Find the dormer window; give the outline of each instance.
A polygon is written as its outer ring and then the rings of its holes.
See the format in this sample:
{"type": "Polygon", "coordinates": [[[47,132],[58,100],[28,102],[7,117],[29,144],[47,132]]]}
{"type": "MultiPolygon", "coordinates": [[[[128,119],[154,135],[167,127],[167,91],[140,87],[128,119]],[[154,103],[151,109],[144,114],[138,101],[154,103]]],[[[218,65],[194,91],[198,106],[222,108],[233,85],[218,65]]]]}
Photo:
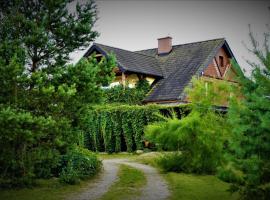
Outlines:
{"type": "Polygon", "coordinates": [[[224,67],[224,60],[223,56],[219,56],[219,63],[220,67],[224,67]]]}

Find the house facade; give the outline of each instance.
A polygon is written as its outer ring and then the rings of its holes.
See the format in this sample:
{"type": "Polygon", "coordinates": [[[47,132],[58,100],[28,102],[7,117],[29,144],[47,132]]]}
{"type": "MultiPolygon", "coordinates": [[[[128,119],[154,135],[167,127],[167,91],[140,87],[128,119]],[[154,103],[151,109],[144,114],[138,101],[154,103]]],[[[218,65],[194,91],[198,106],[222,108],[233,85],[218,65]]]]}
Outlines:
{"type": "Polygon", "coordinates": [[[172,38],[170,37],[158,38],[158,47],[156,48],[137,51],[130,51],[101,44],[95,43],[91,46],[83,57],[87,57],[93,54],[99,59],[103,56],[113,53],[116,56],[117,66],[114,70],[116,77],[110,86],[113,86],[121,84],[127,87],[134,87],[137,81],[141,79],[146,79],[152,88],[144,100],[144,103],[175,104],[185,103],[189,100],[184,91],[184,89],[190,82],[193,76],[204,78],[207,83],[213,80],[229,81],[233,83],[237,82],[236,76],[237,77],[240,70],[236,70],[231,64],[231,59],[235,58],[228,44],[224,38],[177,45],[172,45],[172,38]]]}

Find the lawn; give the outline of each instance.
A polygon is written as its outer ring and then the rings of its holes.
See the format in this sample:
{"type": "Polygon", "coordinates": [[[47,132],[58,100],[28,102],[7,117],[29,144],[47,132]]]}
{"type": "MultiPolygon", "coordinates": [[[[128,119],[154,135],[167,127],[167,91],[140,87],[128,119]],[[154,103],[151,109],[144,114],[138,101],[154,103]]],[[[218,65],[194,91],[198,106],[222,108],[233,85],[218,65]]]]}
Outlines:
{"type": "Polygon", "coordinates": [[[138,196],[142,193],[140,189],[146,184],[146,179],[143,173],[143,172],[140,171],[134,168],[130,167],[126,165],[121,165],[118,174],[119,180],[110,187],[108,192],[104,194],[100,200],[119,200],[130,199],[133,197],[138,196]]]}
{"type": "Polygon", "coordinates": [[[38,185],[37,186],[32,188],[16,189],[10,189],[0,190],[0,200],[61,200],[65,199],[70,195],[81,190],[89,184],[93,179],[90,179],[86,181],[82,181],[80,184],[74,185],[61,184],[57,179],[49,179],[47,180],[39,180],[37,181],[38,185]]]}
{"type": "Polygon", "coordinates": [[[223,182],[214,176],[210,175],[198,175],[179,173],[167,173],[163,175],[169,184],[170,189],[172,193],[171,200],[227,200],[236,200],[238,196],[237,194],[232,195],[228,192],[229,184],[223,182]]]}

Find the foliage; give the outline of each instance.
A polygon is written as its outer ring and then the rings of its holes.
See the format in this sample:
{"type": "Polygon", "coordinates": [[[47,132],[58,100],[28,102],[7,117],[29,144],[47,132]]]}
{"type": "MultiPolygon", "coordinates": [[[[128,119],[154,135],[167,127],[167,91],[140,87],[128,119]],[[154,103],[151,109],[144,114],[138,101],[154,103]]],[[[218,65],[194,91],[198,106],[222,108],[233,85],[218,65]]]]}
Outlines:
{"type": "Polygon", "coordinates": [[[136,84],[135,88],[124,87],[123,85],[115,86],[111,88],[105,90],[105,93],[106,103],[122,103],[131,105],[136,104],[141,104],[144,99],[149,91],[150,89],[149,82],[148,84],[147,80],[143,79],[144,80],[139,80],[136,84]]]}
{"type": "Polygon", "coordinates": [[[112,70],[115,65],[115,59],[110,55],[99,62],[93,57],[81,59],[76,65],[69,65],[65,64],[69,59],[69,54],[76,49],[86,46],[97,37],[97,33],[92,30],[96,17],[96,7],[92,0],[77,6],[72,15],[69,10],[69,3],[75,3],[68,0],[50,1],[32,0],[28,1],[21,0],[1,1],[0,14],[0,123],[0,143],[4,150],[0,152],[0,169],[1,186],[29,185],[37,178],[47,178],[58,175],[58,166],[60,157],[66,154],[68,149],[80,141],[82,131],[78,128],[79,110],[90,103],[103,101],[103,91],[100,86],[108,85],[113,78],[112,70]]]}
{"type": "MultiPolygon", "coordinates": [[[[46,72],[46,69],[33,73],[31,77],[24,75],[21,64],[16,62],[16,55],[8,66],[17,73],[16,79],[10,75],[10,80],[6,77],[2,77],[1,82],[5,83],[3,87],[11,88],[9,91],[3,88],[3,92],[6,96],[1,96],[1,102],[10,106],[1,106],[1,128],[0,141],[5,150],[2,158],[6,160],[1,163],[2,170],[1,177],[5,177],[7,181],[15,182],[8,185],[20,185],[16,179],[23,179],[23,177],[27,177],[32,180],[34,178],[41,177],[46,178],[55,175],[51,172],[57,163],[57,159],[59,155],[65,153],[67,146],[71,145],[77,142],[76,137],[80,132],[76,127],[77,121],[77,109],[92,101],[97,101],[102,94],[101,85],[107,83],[111,78],[109,72],[102,75],[99,74],[105,71],[104,68],[110,68],[114,65],[105,61],[97,64],[95,59],[81,60],[76,66],[70,65],[63,69],[61,73],[53,73],[55,76],[50,78],[46,72]],[[35,81],[35,86],[33,90],[28,90],[29,83],[35,81]],[[10,161],[16,163],[7,163],[10,161]],[[9,174],[8,170],[12,170],[9,174]]],[[[0,69],[8,73],[10,71],[5,70],[5,65],[1,65],[0,69]]],[[[3,185],[7,185],[3,181],[3,185]]]]}
{"type": "MultiPolygon", "coordinates": [[[[46,108],[46,112],[51,111],[55,113],[57,110],[59,115],[63,114],[73,120],[78,116],[74,116],[78,109],[90,103],[99,103],[103,101],[103,91],[101,86],[109,84],[112,80],[114,76],[112,70],[113,66],[115,66],[115,59],[111,54],[105,59],[104,57],[99,63],[94,56],[94,55],[88,58],[82,58],[77,64],[73,65],[69,65],[62,67],[56,68],[52,73],[53,77],[49,78],[51,82],[46,81],[44,85],[39,84],[39,91],[37,91],[37,96],[38,104],[40,104],[40,93],[44,95],[42,99],[44,100],[49,107],[46,108]],[[54,104],[57,103],[57,106],[54,104]]],[[[46,74],[49,72],[45,72],[46,74]]]]}
{"type": "Polygon", "coordinates": [[[122,151],[126,151],[130,152],[138,149],[142,149],[143,145],[143,140],[144,126],[152,122],[157,121],[162,119],[157,115],[159,111],[167,108],[164,106],[159,106],[153,105],[141,106],[135,105],[131,106],[127,105],[107,105],[99,106],[91,106],[86,109],[83,109],[80,114],[80,129],[85,132],[85,144],[88,149],[95,151],[117,152],[122,151]]]}
{"type": "Polygon", "coordinates": [[[220,113],[215,111],[212,105],[224,101],[224,95],[219,96],[220,93],[227,93],[228,97],[229,87],[226,83],[220,82],[215,82],[212,86],[206,87],[204,80],[200,80],[192,79],[193,88],[187,89],[188,95],[191,101],[191,112],[185,117],[178,119],[174,114],[172,118],[167,118],[166,121],[157,123],[150,125],[146,128],[146,138],[157,145],[159,149],[174,151],[178,151],[182,152],[161,158],[160,164],[164,166],[165,169],[170,169],[176,171],[180,171],[202,173],[214,173],[222,161],[222,154],[225,140],[227,139],[229,130],[226,121],[220,113]],[[169,166],[163,165],[166,161],[169,166]]]}
{"type": "Polygon", "coordinates": [[[63,119],[56,121],[50,117],[47,118],[39,116],[35,116],[29,112],[16,110],[9,107],[1,106],[0,115],[0,144],[1,148],[0,157],[0,169],[1,173],[0,177],[2,186],[7,187],[30,184],[33,182],[32,178],[47,177],[53,176],[53,169],[56,168],[60,158],[59,156],[62,151],[65,152],[68,145],[73,140],[73,136],[70,131],[70,127],[68,121],[63,119]]]}
{"type": "Polygon", "coordinates": [[[242,171],[236,169],[233,163],[229,162],[227,165],[219,167],[217,175],[218,178],[226,182],[231,183],[236,183],[243,184],[243,175],[242,171]]]}
{"type": "Polygon", "coordinates": [[[187,167],[183,156],[181,153],[182,152],[173,152],[171,153],[165,154],[159,157],[156,161],[157,164],[163,171],[168,172],[179,172],[188,171],[188,165],[187,167]]]}
{"type": "Polygon", "coordinates": [[[1,88],[0,103],[3,104],[18,104],[18,97],[24,97],[23,87],[27,79],[27,76],[23,73],[24,71],[24,56],[21,50],[19,49],[14,50],[14,52],[13,56],[8,59],[10,59],[8,63],[5,63],[4,56],[1,51],[1,42],[0,44],[0,90],[1,88]]]}
{"type": "MultiPolygon", "coordinates": [[[[252,68],[252,74],[250,79],[243,76],[240,77],[241,89],[243,98],[239,100],[235,99],[232,101],[229,112],[229,119],[232,126],[232,132],[234,136],[230,142],[230,151],[232,159],[238,170],[242,171],[243,175],[244,183],[240,183],[236,182],[232,187],[233,190],[239,190],[241,194],[241,199],[269,199],[270,197],[270,149],[270,105],[270,100],[269,96],[270,92],[270,64],[269,33],[265,34],[265,42],[262,50],[261,50],[251,32],[250,35],[252,47],[251,51],[259,59],[259,64],[255,63],[249,62],[252,68]]],[[[234,65],[239,68],[239,66],[235,63],[234,65]]]]}
{"type": "Polygon", "coordinates": [[[4,41],[7,45],[16,42],[25,50],[26,60],[29,65],[29,72],[35,72],[40,69],[43,65],[47,66],[54,65],[64,65],[69,58],[69,54],[75,50],[86,46],[98,36],[97,32],[92,30],[97,17],[97,11],[95,3],[91,0],[83,4],[78,2],[75,10],[70,9],[74,1],[66,0],[60,0],[56,1],[50,0],[27,0],[11,0],[7,1],[1,1],[0,14],[0,42],[4,41]]]}
{"type": "Polygon", "coordinates": [[[224,138],[222,130],[223,126],[222,118],[212,113],[206,113],[203,115],[197,112],[192,111],[188,116],[180,120],[176,118],[170,119],[160,124],[149,126],[146,131],[146,138],[158,145],[158,147],[164,150],[174,150],[181,151],[183,154],[174,154],[170,156],[163,157],[163,161],[160,162],[175,162],[174,166],[179,168],[174,170],[177,171],[191,172],[202,173],[210,173],[215,172],[217,167],[221,162],[224,138]],[[212,124],[208,124],[211,120],[212,124]]]}
{"type": "Polygon", "coordinates": [[[81,179],[85,179],[94,175],[100,170],[101,166],[101,162],[97,157],[97,156],[88,150],[83,148],[76,147],[67,153],[66,155],[62,156],[62,159],[60,169],[61,169],[60,176],[60,181],[65,183],[72,184],[78,183],[81,179]]]}

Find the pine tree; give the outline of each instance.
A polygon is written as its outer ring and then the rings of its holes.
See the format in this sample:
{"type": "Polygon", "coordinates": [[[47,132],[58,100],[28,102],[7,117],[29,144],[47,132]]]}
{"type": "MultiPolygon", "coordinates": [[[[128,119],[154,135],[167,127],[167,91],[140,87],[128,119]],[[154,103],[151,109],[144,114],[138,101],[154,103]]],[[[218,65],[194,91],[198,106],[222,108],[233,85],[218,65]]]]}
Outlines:
{"type": "Polygon", "coordinates": [[[69,59],[69,54],[75,50],[85,47],[97,37],[98,33],[92,29],[97,19],[97,12],[96,5],[93,0],[90,0],[83,4],[78,3],[74,12],[70,4],[74,1],[68,0],[8,0],[10,1],[0,0],[0,38],[1,44],[4,40],[7,43],[14,43],[16,40],[18,45],[24,49],[26,54],[30,72],[34,72],[44,65],[48,66],[53,65],[64,65],[69,59]]]}
{"type": "Polygon", "coordinates": [[[116,64],[113,56],[109,56],[98,62],[94,56],[82,59],[75,65],[68,65],[69,53],[75,50],[86,46],[99,35],[93,29],[97,11],[94,2],[91,0],[82,5],[77,4],[75,13],[69,6],[70,0],[12,0],[8,1],[0,0],[0,128],[0,146],[4,148],[0,153],[0,186],[6,186],[32,184],[34,178],[46,178],[59,175],[60,158],[78,143],[77,136],[81,133],[78,127],[79,114],[78,110],[90,103],[99,102],[103,94],[101,86],[109,83],[113,77],[112,69],[116,64]]]}
{"type": "Polygon", "coordinates": [[[240,101],[233,101],[229,111],[229,116],[233,129],[233,138],[231,142],[231,146],[235,162],[236,167],[244,173],[243,182],[234,184],[232,188],[234,190],[239,190],[241,195],[242,199],[261,199],[263,200],[270,199],[270,61],[269,34],[265,34],[264,46],[261,50],[251,31],[250,35],[252,47],[250,50],[258,59],[260,63],[249,62],[252,68],[252,74],[250,79],[241,75],[240,80],[243,97],[240,101]]]}

